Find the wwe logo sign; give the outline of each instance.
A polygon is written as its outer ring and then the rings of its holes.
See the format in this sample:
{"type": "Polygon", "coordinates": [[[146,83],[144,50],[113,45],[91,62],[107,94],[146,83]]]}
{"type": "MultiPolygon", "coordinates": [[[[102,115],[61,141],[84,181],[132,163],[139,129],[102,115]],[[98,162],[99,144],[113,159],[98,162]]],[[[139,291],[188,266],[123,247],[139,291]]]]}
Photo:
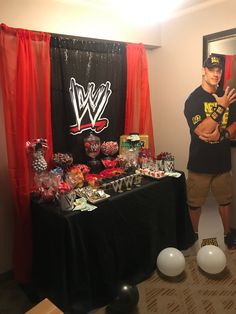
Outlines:
{"type": "Polygon", "coordinates": [[[106,118],[101,118],[102,115],[107,105],[110,96],[112,92],[110,88],[111,84],[108,80],[105,84],[101,84],[95,91],[95,82],[89,82],[87,88],[87,92],[85,92],[84,87],[76,82],[76,80],[72,77],[70,81],[70,86],[69,91],[72,104],[76,120],[76,122],[74,125],[70,125],[70,134],[75,135],[79,134],[86,130],[90,129],[98,133],[107,128],[109,124],[109,120],[106,118]],[[84,119],[89,119],[89,123],[83,123],[84,119]]]}

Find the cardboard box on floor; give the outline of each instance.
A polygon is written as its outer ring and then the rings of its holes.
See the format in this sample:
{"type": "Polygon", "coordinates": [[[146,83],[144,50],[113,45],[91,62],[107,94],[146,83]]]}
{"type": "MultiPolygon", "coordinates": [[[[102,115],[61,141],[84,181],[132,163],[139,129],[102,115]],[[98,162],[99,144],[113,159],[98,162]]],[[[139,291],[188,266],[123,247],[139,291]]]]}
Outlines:
{"type": "Polygon", "coordinates": [[[62,314],[64,313],[49,300],[46,298],[43,300],[35,306],[30,310],[25,313],[26,314],[62,314]]]}

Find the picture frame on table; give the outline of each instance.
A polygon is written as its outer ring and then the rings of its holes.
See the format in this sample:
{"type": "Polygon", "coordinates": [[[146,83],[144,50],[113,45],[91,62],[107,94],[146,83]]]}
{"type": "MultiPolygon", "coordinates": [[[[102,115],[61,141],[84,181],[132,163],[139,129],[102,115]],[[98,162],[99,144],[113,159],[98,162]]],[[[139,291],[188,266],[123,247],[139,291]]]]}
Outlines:
{"type": "MultiPolygon", "coordinates": [[[[119,154],[122,154],[126,152],[127,151],[132,148],[132,142],[129,140],[128,139],[129,135],[121,135],[120,137],[119,150],[119,154]]],[[[139,136],[141,144],[140,147],[143,148],[148,149],[149,147],[149,139],[148,135],[142,134],[140,135],[139,136]]]]}

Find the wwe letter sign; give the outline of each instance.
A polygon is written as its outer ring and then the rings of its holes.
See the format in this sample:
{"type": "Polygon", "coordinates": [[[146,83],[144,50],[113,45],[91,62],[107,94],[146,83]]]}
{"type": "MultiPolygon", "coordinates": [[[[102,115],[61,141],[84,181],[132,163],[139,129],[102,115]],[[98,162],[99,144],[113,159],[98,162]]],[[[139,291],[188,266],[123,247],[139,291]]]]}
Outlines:
{"type": "Polygon", "coordinates": [[[69,91],[72,104],[76,120],[76,124],[70,125],[70,134],[75,135],[79,134],[86,130],[90,129],[98,133],[107,128],[109,124],[109,120],[106,118],[101,118],[102,115],[107,105],[110,96],[112,92],[111,88],[111,84],[108,80],[105,84],[101,84],[95,91],[95,82],[89,82],[87,88],[87,93],[83,86],[77,83],[73,76],[70,80],[70,86],[69,91]],[[90,123],[84,123],[83,125],[83,120],[86,113],[88,113],[90,123]]]}

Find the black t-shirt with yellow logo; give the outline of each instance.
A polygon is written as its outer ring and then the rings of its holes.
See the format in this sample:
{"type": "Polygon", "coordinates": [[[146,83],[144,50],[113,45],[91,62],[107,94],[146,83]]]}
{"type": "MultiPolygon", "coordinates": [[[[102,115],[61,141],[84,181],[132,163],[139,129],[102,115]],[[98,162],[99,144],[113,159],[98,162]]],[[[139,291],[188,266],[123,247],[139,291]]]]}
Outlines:
{"type": "MultiPolygon", "coordinates": [[[[230,171],[231,167],[231,163],[230,140],[224,140],[220,142],[214,142],[208,143],[198,138],[198,137],[194,132],[195,128],[207,117],[213,112],[217,105],[215,98],[211,94],[207,92],[200,86],[191,93],[185,103],[184,113],[190,129],[191,140],[189,152],[189,158],[187,168],[192,171],[200,173],[206,173],[215,174],[230,171]]],[[[225,128],[233,122],[236,121],[236,101],[225,110],[220,127],[225,128]]],[[[217,96],[222,96],[224,92],[219,87],[216,92],[217,96]]]]}

